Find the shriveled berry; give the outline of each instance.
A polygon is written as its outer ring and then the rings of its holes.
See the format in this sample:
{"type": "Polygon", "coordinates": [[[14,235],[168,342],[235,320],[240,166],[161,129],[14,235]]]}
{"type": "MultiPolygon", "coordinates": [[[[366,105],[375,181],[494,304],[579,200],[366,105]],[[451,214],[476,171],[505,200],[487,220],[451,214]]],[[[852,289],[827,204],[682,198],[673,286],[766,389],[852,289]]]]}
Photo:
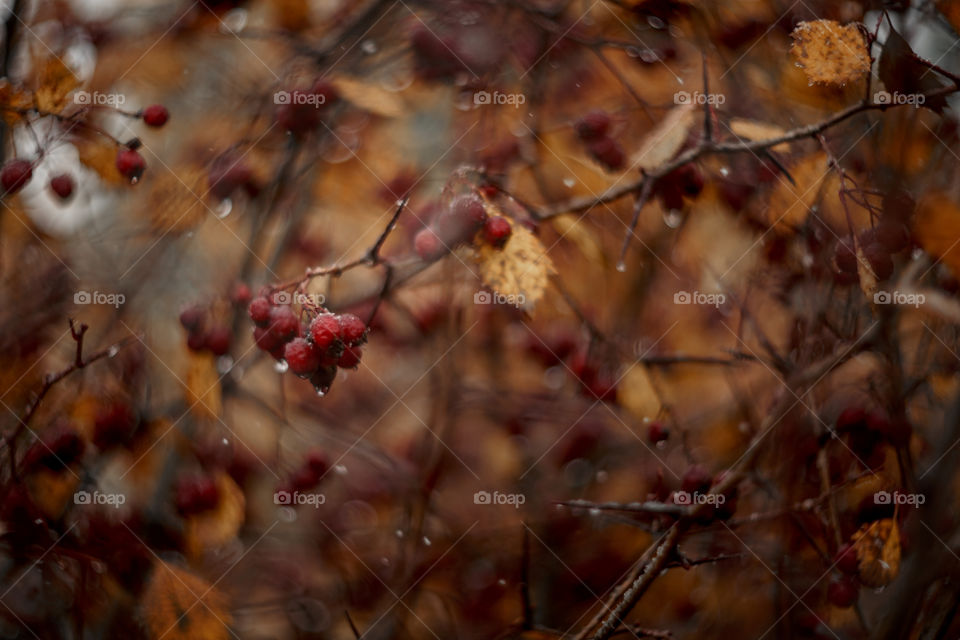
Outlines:
{"type": "Polygon", "coordinates": [[[122,176],[135,183],[142,175],[146,167],[144,159],[137,151],[127,148],[123,148],[117,153],[116,160],[116,167],[122,176]]]}
{"type": "Polygon", "coordinates": [[[507,241],[512,233],[512,228],[509,222],[506,218],[499,216],[493,216],[488,218],[484,226],[484,237],[485,241],[495,247],[502,247],[507,241]]]}
{"type": "Polygon", "coordinates": [[[169,113],[167,109],[162,104],[154,104],[145,108],[142,113],[142,117],[145,124],[152,127],[161,127],[168,121],[169,113]]]}
{"type": "Polygon", "coordinates": [[[340,324],[336,316],[332,314],[320,314],[311,322],[310,329],[310,336],[314,344],[320,351],[326,351],[336,344],[340,334],[340,324]]]}
{"type": "Polygon", "coordinates": [[[259,296],[251,301],[248,307],[248,314],[255,324],[260,327],[265,327],[269,325],[272,305],[268,299],[263,296],[259,296]]]}
{"type": "Polygon", "coordinates": [[[296,375],[303,377],[308,377],[316,371],[320,364],[320,357],[313,345],[303,338],[298,337],[287,343],[284,348],[284,359],[287,363],[291,371],[296,375]]]}
{"type": "Polygon", "coordinates": [[[340,328],[339,337],[346,345],[351,346],[361,343],[365,338],[367,327],[360,318],[353,314],[347,313],[338,316],[340,328]]]}
{"type": "Polygon", "coordinates": [[[834,557],[834,562],[837,569],[846,574],[853,575],[858,571],[858,561],[854,547],[851,543],[844,543],[838,550],[834,557]]]}
{"type": "Polygon", "coordinates": [[[828,599],[831,604],[837,607],[844,608],[849,608],[856,602],[858,595],[859,589],[855,580],[847,575],[833,579],[828,586],[828,599]]]}
{"type": "Polygon", "coordinates": [[[606,136],[611,122],[609,115],[605,112],[601,110],[595,110],[586,114],[575,123],[575,129],[581,140],[588,141],[598,139],[606,136]]]}
{"type": "Polygon", "coordinates": [[[648,439],[653,445],[667,440],[669,436],[669,431],[661,421],[653,421],[648,426],[647,431],[648,439]]]}
{"type": "Polygon", "coordinates": [[[228,327],[218,326],[211,329],[206,333],[204,341],[205,347],[215,355],[220,356],[225,355],[229,352],[231,343],[231,332],[228,327]]]}
{"type": "Polygon", "coordinates": [[[64,200],[70,198],[73,192],[74,186],[74,179],[68,174],[60,174],[51,178],[50,185],[52,191],[59,197],[64,200]]]}
{"type": "Polygon", "coordinates": [[[18,158],[7,162],[0,171],[0,183],[6,193],[15,193],[25,186],[32,176],[32,165],[28,160],[18,158]]]}
{"type": "Polygon", "coordinates": [[[361,348],[356,346],[351,346],[345,348],[337,362],[337,365],[342,368],[356,368],[361,360],[361,348]]]}
{"type": "Polygon", "coordinates": [[[428,261],[433,261],[446,253],[446,248],[440,240],[433,228],[428,227],[419,231],[414,238],[414,249],[421,259],[428,261]]]}
{"type": "Polygon", "coordinates": [[[863,252],[877,278],[884,281],[892,275],[894,268],[893,260],[888,249],[878,242],[873,242],[863,247],[863,252]]]}
{"type": "Polygon", "coordinates": [[[285,305],[273,307],[270,312],[270,330],[281,342],[285,342],[296,336],[299,332],[300,326],[299,320],[290,307],[285,305]]]}
{"type": "Polygon", "coordinates": [[[193,331],[200,327],[203,321],[205,314],[204,309],[199,306],[194,305],[186,308],[181,313],[179,317],[180,324],[188,331],[193,331]]]}

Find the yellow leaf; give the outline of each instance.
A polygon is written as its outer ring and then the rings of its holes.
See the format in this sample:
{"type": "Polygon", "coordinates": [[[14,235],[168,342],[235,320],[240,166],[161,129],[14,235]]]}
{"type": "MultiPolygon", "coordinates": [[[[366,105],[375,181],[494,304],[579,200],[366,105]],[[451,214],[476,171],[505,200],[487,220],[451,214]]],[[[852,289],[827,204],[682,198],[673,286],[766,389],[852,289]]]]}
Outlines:
{"type": "Polygon", "coordinates": [[[960,206],[950,197],[942,193],[933,193],[923,199],[918,206],[918,211],[914,227],[914,233],[920,245],[927,251],[938,258],[952,270],[955,276],[960,274],[960,206]]]}
{"type": "Polygon", "coordinates": [[[857,555],[860,581],[867,586],[877,588],[886,586],[898,576],[901,551],[898,527],[894,519],[885,519],[870,523],[866,523],[853,535],[853,544],[857,555]]]}
{"type": "Polygon", "coordinates": [[[52,57],[43,62],[36,79],[36,90],[34,96],[36,107],[42,111],[58,113],[67,105],[67,96],[79,85],[79,81],[70,69],[57,57],[52,57]]]}
{"type": "Polygon", "coordinates": [[[767,218],[770,224],[778,228],[791,229],[800,225],[806,220],[809,210],[819,196],[822,183],[829,173],[825,154],[821,152],[813,154],[801,159],[792,165],[786,167],[797,184],[792,184],[785,175],[779,175],[776,179],[777,183],[770,195],[767,218]]]}
{"type": "Polygon", "coordinates": [[[620,390],[618,397],[622,405],[635,416],[640,419],[655,416],[660,412],[661,404],[645,367],[641,365],[634,365],[623,377],[619,386],[620,390]]]}
{"type": "Polygon", "coordinates": [[[673,158],[683,145],[687,138],[689,132],[696,120],[696,112],[692,104],[688,103],[676,107],[670,111],[656,127],[647,133],[640,148],[631,158],[631,165],[642,169],[651,170],[658,167],[673,158]]]}
{"type": "Polygon", "coordinates": [[[573,242],[579,249],[585,258],[591,263],[602,264],[605,259],[603,250],[595,235],[583,221],[583,217],[573,214],[554,217],[551,222],[563,239],[573,242]]]}
{"type": "Polygon", "coordinates": [[[235,538],[244,519],[245,511],[245,497],[243,492],[229,476],[220,471],[215,478],[219,496],[216,508],[191,516],[186,520],[185,529],[186,552],[191,558],[198,559],[206,549],[218,549],[235,538]]]}
{"type": "Polygon", "coordinates": [[[79,135],[72,141],[77,149],[80,162],[96,172],[105,182],[116,184],[128,184],[129,180],[123,177],[116,168],[116,157],[118,150],[117,146],[101,138],[87,138],[79,135]]]}
{"type": "Polygon", "coordinates": [[[140,606],[141,616],[149,638],[153,640],[217,640],[228,638],[230,633],[228,626],[232,621],[224,595],[201,577],[162,561],[157,561],[143,593],[140,606]]]}
{"type": "Polygon", "coordinates": [[[799,23],[791,35],[795,41],[790,51],[796,60],[796,64],[803,70],[810,82],[824,84],[843,85],[857,80],[869,72],[871,61],[865,37],[855,22],[844,26],[830,19],[799,23]]]}
{"type": "MultiPolygon", "coordinates": [[[[753,141],[763,141],[778,138],[787,133],[784,129],[775,125],[758,121],[746,119],[735,118],[730,121],[730,129],[737,137],[753,141]]],[[[785,151],[789,148],[789,143],[782,143],[771,148],[775,151],[785,151]]]]}
{"type": "Polygon", "coordinates": [[[507,298],[508,301],[530,312],[545,292],[549,276],[555,271],[551,260],[539,240],[525,227],[510,220],[512,232],[506,244],[500,250],[484,243],[475,253],[483,282],[498,294],[507,298]]]}
{"type": "Polygon", "coordinates": [[[390,118],[402,116],[406,112],[404,100],[397,94],[386,90],[376,84],[345,76],[334,79],[333,83],[341,97],[364,110],[379,116],[390,118]]]}
{"type": "Polygon", "coordinates": [[[213,355],[207,354],[201,354],[190,352],[189,357],[189,363],[186,378],[186,384],[185,395],[190,408],[197,416],[217,419],[222,412],[221,389],[213,355]]]}

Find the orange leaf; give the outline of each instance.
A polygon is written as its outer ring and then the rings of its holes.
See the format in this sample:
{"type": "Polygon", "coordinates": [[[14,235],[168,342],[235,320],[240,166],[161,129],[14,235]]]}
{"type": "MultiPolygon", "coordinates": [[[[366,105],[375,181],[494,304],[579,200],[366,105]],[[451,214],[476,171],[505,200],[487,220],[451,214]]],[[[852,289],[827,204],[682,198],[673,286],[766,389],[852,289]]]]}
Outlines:
{"type": "Polygon", "coordinates": [[[213,640],[226,639],[229,635],[230,614],[227,610],[226,597],[200,577],[159,560],[155,565],[141,600],[141,616],[149,637],[155,640],[213,640]]]}
{"type": "Polygon", "coordinates": [[[57,57],[51,57],[44,62],[41,67],[36,79],[36,88],[34,99],[37,108],[43,111],[59,113],[67,106],[67,96],[79,85],[79,81],[70,69],[57,57]]]}
{"type": "Polygon", "coordinates": [[[858,80],[869,72],[871,61],[865,38],[856,24],[841,25],[833,20],[818,20],[810,22],[800,22],[791,34],[794,40],[791,52],[811,83],[842,85],[858,80]]]}
{"type": "Polygon", "coordinates": [[[955,275],[960,274],[960,206],[950,197],[942,193],[932,193],[919,203],[914,229],[919,244],[927,251],[938,258],[952,270],[955,275]]]}

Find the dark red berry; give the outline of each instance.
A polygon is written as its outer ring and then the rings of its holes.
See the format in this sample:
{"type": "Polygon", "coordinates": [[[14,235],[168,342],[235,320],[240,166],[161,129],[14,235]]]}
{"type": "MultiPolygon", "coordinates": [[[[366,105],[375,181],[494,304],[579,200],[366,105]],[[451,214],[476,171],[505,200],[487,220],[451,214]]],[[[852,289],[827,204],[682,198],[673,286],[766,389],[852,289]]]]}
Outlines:
{"type": "Polygon", "coordinates": [[[904,250],[909,246],[910,240],[910,233],[906,226],[902,223],[896,220],[884,220],[876,227],[876,238],[878,242],[890,252],[895,253],[904,250]]]}
{"type": "Polygon", "coordinates": [[[205,313],[204,309],[198,306],[192,306],[183,310],[179,317],[180,324],[188,331],[194,331],[200,327],[204,319],[205,313]]]}
{"type": "Polygon", "coordinates": [[[217,503],[219,499],[219,489],[212,478],[198,475],[181,477],[176,483],[175,494],[176,506],[179,512],[184,515],[191,515],[212,509],[217,503]]]}
{"type": "Polygon", "coordinates": [[[361,348],[356,346],[351,346],[345,348],[337,362],[337,365],[342,368],[356,368],[361,360],[361,348]]]}
{"type": "Polygon", "coordinates": [[[253,172],[247,163],[240,157],[232,153],[228,152],[217,158],[210,167],[208,177],[209,191],[215,197],[222,200],[230,197],[237,188],[253,185],[253,172]]]}
{"type": "Polygon", "coordinates": [[[300,328],[300,323],[296,315],[288,305],[272,307],[270,314],[270,324],[269,329],[281,342],[285,342],[296,336],[299,332],[300,328]]]}
{"type": "Polygon", "coordinates": [[[648,439],[653,445],[667,440],[669,436],[669,430],[659,421],[653,421],[648,426],[648,439]]]}
{"type": "Polygon", "coordinates": [[[305,339],[298,337],[287,343],[284,348],[284,359],[287,363],[291,372],[302,377],[308,377],[314,373],[320,365],[320,357],[314,346],[305,339]]]}
{"type": "Polygon", "coordinates": [[[856,574],[858,570],[858,561],[854,547],[851,543],[844,543],[838,550],[834,557],[834,561],[836,568],[845,574],[852,575],[856,574]]]}
{"type": "Polygon", "coordinates": [[[474,195],[466,195],[458,198],[452,203],[451,210],[453,215],[464,221],[472,230],[471,233],[477,230],[484,224],[487,219],[486,209],[482,200],[478,197],[474,195]]]}
{"type": "Polygon", "coordinates": [[[251,293],[249,287],[243,282],[236,282],[231,290],[230,297],[231,302],[238,305],[244,305],[250,303],[251,293]]]}
{"type": "Polygon", "coordinates": [[[0,183],[6,193],[15,193],[25,186],[32,176],[32,165],[29,161],[22,159],[13,159],[6,163],[0,171],[0,183]]]}
{"type": "Polygon", "coordinates": [[[353,314],[347,313],[338,316],[340,329],[339,337],[346,345],[351,346],[361,343],[365,338],[367,327],[360,318],[353,314]]]}
{"type": "Polygon", "coordinates": [[[330,81],[323,79],[316,80],[311,88],[312,93],[319,98],[318,103],[323,106],[328,106],[339,99],[339,93],[334,85],[330,81]]]}
{"type": "Polygon", "coordinates": [[[145,108],[142,113],[142,117],[145,124],[152,127],[161,127],[168,121],[169,113],[167,109],[162,104],[154,104],[145,108]]]}
{"type": "Polygon", "coordinates": [[[836,421],[836,428],[838,432],[843,432],[857,430],[866,426],[867,422],[867,412],[861,407],[857,406],[853,406],[845,409],[841,412],[836,421]]]}
{"type": "Polygon", "coordinates": [[[835,251],[834,258],[837,268],[844,273],[854,274],[858,273],[858,261],[856,253],[852,244],[849,240],[844,240],[837,243],[835,251]]]}
{"type": "Polygon", "coordinates": [[[295,492],[305,492],[311,490],[318,484],[320,477],[314,470],[309,467],[304,466],[296,470],[287,483],[287,488],[295,492]]]}
{"type": "Polygon", "coordinates": [[[323,452],[314,450],[314,451],[309,452],[305,460],[305,466],[313,470],[318,476],[322,476],[326,472],[329,467],[329,459],[323,452]]]}
{"type": "Polygon", "coordinates": [[[894,270],[894,266],[892,258],[888,249],[878,242],[873,242],[862,247],[864,255],[878,279],[885,280],[891,276],[894,270]]]}
{"type": "Polygon", "coordinates": [[[506,218],[499,216],[490,216],[487,220],[484,226],[484,238],[487,243],[495,247],[502,247],[507,241],[512,233],[512,228],[509,222],[506,218]]]}
{"type": "Polygon", "coordinates": [[[229,328],[220,326],[210,329],[205,336],[205,347],[215,355],[220,356],[225,355],[229,352],[231,341],[231,332],[229,328]]]}
{"type": "Polygon", "coordinates": [[[116,167],[122,176],[133,182],[137,182],[142,175],[146,167],[144,159],[136,150],[125,148],[119,151],[116,157],[116,167]]]}
{"type": "Polygon", "coordinates": [[[608,114],[601,110],[590,111],[575,123],[575,129],[579,137],[585,141],[590,141],[606,136],[611,122],[608,114]]]}
{"type": "Polygon", "coordinates": [[[68,174],[60,174],[51,178],[50,185],[53,192],[62,199],[65,200],[71,197],[74,187],[74,179],[68,174]]]}
{"type": "Polygon", "coordinates": [[[321,351],[325,351],[331,348],[338,340],[340,333],[340,324],[336,316],[332,314],[320,314],[311,322],[310,329],[310,336],[315,346],[321,351]]]}
{"type": "Polygon", "coordinates": [[[270,352],[274,356],[274,350],[283,345],[282,341],[266,327],[256,327],[253,333],[254,341],[260,349],[270,352]]]}
{"type": "Polygon", "coordinates": [[[657,186],[657,194],[661,202],[663,209],[670,211],[683,209],[684,205],[684,196],[682,187],[674,181],[671,180],[667,181],[661,181],[657,186]]]}
{"type": "Polygon", "coordinates": [[[858,586],[855,580],[847,575],[833,579],[828,586],[828,600],[832,605],[842,608],[849,608],[856,602],[859,590],[858,586]]]}
{"type": "Polygon", "coordinates": [[[187,345],[190,350],[197,352],[204,351],[207,347],[207,335],[199,331],[192,331],[188,334],[187,341],[187,345]]]}
{"type": "Polygon", "coordinates": [[[625,155],[621,147],[614,139],[607,137],[602,137],[588,142],[588,149],[592,156],[601,164],[610,170],[616,170],[622,168],[625,160],[625,155]]]}
{"type": "Polygon", "coordinates": [[[681,489],[686,492],[690,493],[699,492],[706,492],[711,486],[713,479],[706,469],[699,465],[692,465],[685,473],[681,482],[681,489]]]}
{"type": "Polygon", "coordinates": [[[433,261],[446,253],[446,248],[440,240],[435,231],[431,228],[427,227],[419,231],[414,238],[414,248],[417,254],[425,261],[433,261]]]}
{"type": "Polygon", "coordinates": [[[29,470],[39,465],[54,471],[61,471],[81,457],[85,449],[85,442],[71,424],[60,424],[45,432],[41,435],[39,440],[28,449],[23,464],[29,470]]]}
{"type": "Polygon", "coordinates": [[[266,297],[260,296],[251,301],[248,307],[248,314],[255,324],[260,327],[265,327],[269,325],[272,305],[266,297]]]}

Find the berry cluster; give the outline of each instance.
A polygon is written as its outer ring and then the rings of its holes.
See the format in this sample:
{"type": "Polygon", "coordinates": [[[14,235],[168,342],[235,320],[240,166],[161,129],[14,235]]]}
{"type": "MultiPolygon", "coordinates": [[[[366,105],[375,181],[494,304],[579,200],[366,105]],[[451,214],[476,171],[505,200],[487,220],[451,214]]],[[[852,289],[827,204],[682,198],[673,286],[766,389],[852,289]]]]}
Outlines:
{"type": "Polygon", "coordinates": [[[414,238],[414,249],[421,259],[428,261],[437,260],[457,246],[472,241],[482,230],[482,239],[495,247],[502,247],[511,235],[512,229],[508,220],[501,216],[488,216],[483,199],[474,192],[456,197],[448,208],[439,211],[432,222],[417,233],[414,238]]]}
{"type": "Polygon", "coordinates": [[[278,491],[290,493],[299,492],[303,493],[314,489],[320,482],[322,478],[329,468],[329,462],[327,456],[321,451],[310,451],[301,465],[278,487],[278,491]]]}
{"type": "Polygon", "coordinates": [[[605,111],[596,110],[588,113],[578,120],[574,126],[576,133],[594,159],[609,170],[618,170],[623,167],[625,159],[624,151],[620,145],[610,134],[611,118],[605,111]]]}
{"type": "Polygon", "coordinates": [[[356,368],[361,358],[361,345],[366,341],[367,327],[360,318],[350,313],[334,314],[322,309],[307,324],[302,324],[290,305],[274,303],[278,297],[267,292],[250,301],[248,312],[255,325],[253,336],[258,347],[267,352],[285,368],[301,378],[309,379],[319,394],[326,393],[335,378],[338,368],[356,368]]]}
{"type": "Polygon", "coordinates": [[[579,383],[579,392],[589,399],[596,399],[613,404],[617,402],[618,384],[612,373],[604,370],[595,359],[588,355],[588,345],[582,343],[574,332],[563,330],[556,330],[542,340],[538,337],[532,336],[527,345],[528,351],[546,367],[562,365],[574,375],[579,383]]]}
{"type": "MultiPolygon", "coordinates": [[[[218,319],[218,314],[214,313],[213,309],[197,305],[192,305],[181,312],[179,319],[181,324],[187,332],[187,347],[196,352],[209,352],[217,356],[222,356],[229,353],[232,340],[232,333],[228,322],[222,319],[218,319]]],[[[231,301],[239,307],[249,302],[249,290],[244,283],[238,283],[231,293],[231,301]]]]}
{"type": "Polygon", "coordinates": [[[657,181],[655,188],[655,194],[660,201],[664,210],[679,210],[683,208],[684,202],[684,197],[695,198],[699,195],[704,186],[704,179],[702,174],[693,163],[688,163],[677,168],[657,181]]]}

